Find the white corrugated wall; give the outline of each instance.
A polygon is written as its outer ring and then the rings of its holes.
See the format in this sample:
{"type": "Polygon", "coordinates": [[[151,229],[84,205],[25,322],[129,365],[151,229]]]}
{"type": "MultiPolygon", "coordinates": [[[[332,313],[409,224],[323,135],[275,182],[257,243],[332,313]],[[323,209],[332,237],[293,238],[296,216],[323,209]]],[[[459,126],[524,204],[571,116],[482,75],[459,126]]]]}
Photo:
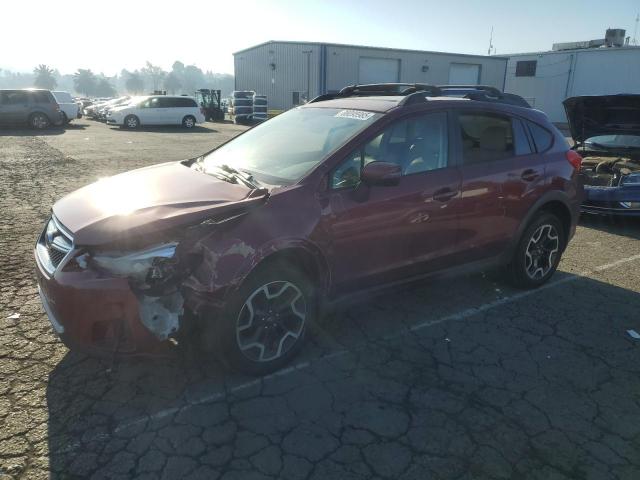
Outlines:
{"type": "Polygon", "coordinates": [[[466,64],[479,65],[480,73],[480,83],[490,85],[502,89],[503,85],[506,59],[499,57],[474,56],[428,52],[422,52],[340,45],[278,42],[270,42],[234,54],[236,90],[252,90],[268,96],[269,108],[280,109],[287,109],[292,107],[293,92],[306,93],[308,84],[310,98],[329,91],[337,91],[345,86],[360,83],[360,58],[374,58],[399,60],[399,82],[415,83],[448,84],[451,64],[466,64]]]}
{"type": "Polygon", "coordinates": [[[526,99],[536,108],[546,113],[552,122],[567,122],[562,102],[565,98],[581,95],[596,95],[626,93],[640,93],[640,48],[626,47],[624,48],[605,48],[556,52],[545,52],[521,55],[512,55],[509,59],[504,91],[518,94],[526,99]],[[533,60],[537,61],[536,73],[535,77],[515,77],[517,61],[533,60]]]}

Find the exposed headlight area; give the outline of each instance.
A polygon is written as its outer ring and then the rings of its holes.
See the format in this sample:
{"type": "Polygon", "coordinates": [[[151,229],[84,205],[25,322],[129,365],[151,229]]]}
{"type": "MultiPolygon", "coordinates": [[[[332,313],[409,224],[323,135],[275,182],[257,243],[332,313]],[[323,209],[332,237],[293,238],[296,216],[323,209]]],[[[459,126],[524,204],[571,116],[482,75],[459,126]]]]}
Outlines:
{"type": "Polygon", "coordinates": [[[176,256],[177,242],[173,242],[154,246],[134,252],[103,252],[95,254],[85,254],[76,258],[79,267],[84,268],[90,267],[117,277],[126,278],[139,302],[139,312],[142,323],[161,340],[164,340],[179,329],[183,308],[184,300],[179,288],[180,281],[182,277],[176,256]]]}
{"type": "Polygon", "coordinates": [[[175,255],[177,243],[173,242],[156,246],[136,252],[127,253],[119,252],[102,253],[90,256],[90,260],[101,269],[120,277],[128,278],[141,288],[152,288],[175,272],[175,255]]]}

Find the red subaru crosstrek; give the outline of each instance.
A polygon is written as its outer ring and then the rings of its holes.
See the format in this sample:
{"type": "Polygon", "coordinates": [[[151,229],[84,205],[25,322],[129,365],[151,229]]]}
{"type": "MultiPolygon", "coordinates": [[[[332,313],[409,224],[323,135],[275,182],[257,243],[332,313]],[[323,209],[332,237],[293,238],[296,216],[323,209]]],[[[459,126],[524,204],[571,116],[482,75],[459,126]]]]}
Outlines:
{"type": "Polygon", "coordinates": [[[302,347],[306,329],[326,305],[344,296],[463,266],[502,266],[514,284],[526,288],[539,286],[551,278],[576,227],[582,192],[578,177],[580,157],[541,112],[515,105],[508,96],[478,87],[471,92],[421,85],[391,84],[347,87],[339,93],[325,95],[259,125],[198,158],[161,164],[121,174],[84,187],[59,200],[35,247],[39,288],[43,305],[56,332],[68,346],[95,352],[141,353],[161,350],[172,339],[203,339],[231,368],[262,375],[287,363],[302,347]]]}

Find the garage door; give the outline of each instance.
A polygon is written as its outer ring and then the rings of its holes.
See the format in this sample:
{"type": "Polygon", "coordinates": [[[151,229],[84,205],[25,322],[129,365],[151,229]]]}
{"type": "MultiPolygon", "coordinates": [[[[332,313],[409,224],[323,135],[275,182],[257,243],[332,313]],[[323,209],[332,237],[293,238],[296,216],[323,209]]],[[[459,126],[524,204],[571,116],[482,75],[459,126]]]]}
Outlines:
{"type": "Polygon", "coordinates": [[[359,70],[358,83],[362,84],[377,83],[391,83],[399,81],[400,59],[373,58],[367,57],[360,57],[359,62],[359,70]]]}
{"type": "Polygon", "coordinates": [[[449,84],[454,85],[475,85],[480,83],[480,64],[473,64],[453,63],[450,65],[449,76],[449,84]]]}

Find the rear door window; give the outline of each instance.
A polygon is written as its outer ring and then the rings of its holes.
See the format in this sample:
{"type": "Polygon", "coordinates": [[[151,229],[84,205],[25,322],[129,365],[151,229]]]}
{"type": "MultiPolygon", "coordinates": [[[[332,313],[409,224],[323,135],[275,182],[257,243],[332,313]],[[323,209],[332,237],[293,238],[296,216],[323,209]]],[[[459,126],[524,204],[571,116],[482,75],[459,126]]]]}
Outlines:
{"type": "Polygon", "coordinates": [[[549,149],[553,142],[553,136],[551,132],[535,123],[531,122],[528,122],[529,129],[535,144],[536,150],[539,152],[543,152],[549,149]]]}
{"type": "Polygon", "coordinates": [[[458,115],[463,153],[463,164],[470,165],[484,163],[505,159],[514,155],[514,141],[511,120],[508,116],[490,113],[464,113],[458,115]]]}

